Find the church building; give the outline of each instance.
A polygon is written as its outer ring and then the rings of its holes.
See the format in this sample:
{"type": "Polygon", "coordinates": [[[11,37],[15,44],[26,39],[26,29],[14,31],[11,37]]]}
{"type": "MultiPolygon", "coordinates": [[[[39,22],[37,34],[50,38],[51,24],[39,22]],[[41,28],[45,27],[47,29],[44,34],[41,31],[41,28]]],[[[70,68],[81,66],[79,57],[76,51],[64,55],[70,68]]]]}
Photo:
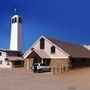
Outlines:
{"type": "Polygon", "coordinates": [[[55,69],[59,68],[57,69],[66,68],[68,71],[68,69],[73,68],[86,66],[90,66],[90,51],[84,47],[82,46],[71,43],[64,41],[62,41],[55,39],[43,36],[41,36],[27,51],[24,55],[24,57],[26,64],[25,62],[25,67],[27,67],[27,69],[30,69],[34,63],[44,63],[48,65],[49,67],[50,65],[52,69],[55,68],[55,69]]]}

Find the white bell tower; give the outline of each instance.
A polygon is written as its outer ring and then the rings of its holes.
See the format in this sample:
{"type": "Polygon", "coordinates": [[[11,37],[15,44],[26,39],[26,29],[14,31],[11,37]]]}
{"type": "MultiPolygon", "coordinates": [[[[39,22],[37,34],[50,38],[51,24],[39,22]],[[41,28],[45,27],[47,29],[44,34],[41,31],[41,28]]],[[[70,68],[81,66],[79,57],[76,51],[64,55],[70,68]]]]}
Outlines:
{"type": "Polygon", "coordinates": [[[11,31],[10,44],[10,50],[23,51],[21,50],[22,48],[22,20],[21,16],[18,15],[14,15],[11,19],[11,31]]]}

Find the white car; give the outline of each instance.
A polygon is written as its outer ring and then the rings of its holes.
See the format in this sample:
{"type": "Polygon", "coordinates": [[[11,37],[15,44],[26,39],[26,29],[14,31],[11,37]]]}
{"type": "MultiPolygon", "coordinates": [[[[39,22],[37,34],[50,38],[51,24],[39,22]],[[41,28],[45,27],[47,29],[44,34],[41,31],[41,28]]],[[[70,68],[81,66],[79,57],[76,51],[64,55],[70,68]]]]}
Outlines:
{"type": "Polygon", "coordinates": [[[34,63],[32,68],[33,72],[44,72],[51,71],[51,70],[50,66],[47,65],[43,63],[34,63]]]}

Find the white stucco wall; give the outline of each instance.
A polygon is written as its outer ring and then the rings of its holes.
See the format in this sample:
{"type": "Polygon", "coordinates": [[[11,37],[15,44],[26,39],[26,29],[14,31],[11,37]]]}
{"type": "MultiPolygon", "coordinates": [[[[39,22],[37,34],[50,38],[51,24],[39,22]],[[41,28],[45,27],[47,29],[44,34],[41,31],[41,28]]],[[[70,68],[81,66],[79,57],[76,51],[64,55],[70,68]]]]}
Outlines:
{"type": "Polygon", "coordinates": [[[6,52],[1,52],[0,50],[1,55],[0,58],[0,62],[2,59],[2,64],[0,64],[0,68],[12,68],[12,63],[10,61],[10,65],[7,65],[7,62],[5,60],[6,56],[6,52]]]}
{"type": "MultiPolygon", "coordinates": [[[[68,58],[68,56],[59,49],[57,47],[54,49],[56,49],[55,53],[56,52],[55,54],[51,54],[51,49],[50,51],[51,46],[54,46],[52,45],[54,44],[50,43],[51,42],[45,39],[45,49],[43,49],[50,57],[51,58],[68,58]]],[[[32,47],[37,50],[41,50],[40,47],[40,41],[39,41],[32,47]]]]}
{"type": "Polygon", "coordinates": [[[17,50],[21,51],[22,47],[22,25],[23,24],[19,23],[19,16],[18,15],[14,15],[11,19],[12,22],[12,18],[13,20],[16,16],[17,20],[17,21],[18,22],[14,23],[11,22],[11,31],[10,44],[10,49],[13,50],[17,50]]]}

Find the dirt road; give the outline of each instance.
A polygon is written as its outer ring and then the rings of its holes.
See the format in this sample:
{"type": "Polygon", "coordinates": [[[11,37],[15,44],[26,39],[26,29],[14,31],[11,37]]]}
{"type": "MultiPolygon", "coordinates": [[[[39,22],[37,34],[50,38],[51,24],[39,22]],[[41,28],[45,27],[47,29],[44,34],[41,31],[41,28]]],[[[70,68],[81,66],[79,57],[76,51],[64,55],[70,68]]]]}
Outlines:
{"type": "Polygon", "coordinates": [[[71,71],[70,72],[58,75],[54,75],[51,73],[41,73],[35,74],[29,70],[23,69],[0,69],[0,90],[90,90],[90,68],[84,68],[86,69],[82,69],[71,71]]]}

